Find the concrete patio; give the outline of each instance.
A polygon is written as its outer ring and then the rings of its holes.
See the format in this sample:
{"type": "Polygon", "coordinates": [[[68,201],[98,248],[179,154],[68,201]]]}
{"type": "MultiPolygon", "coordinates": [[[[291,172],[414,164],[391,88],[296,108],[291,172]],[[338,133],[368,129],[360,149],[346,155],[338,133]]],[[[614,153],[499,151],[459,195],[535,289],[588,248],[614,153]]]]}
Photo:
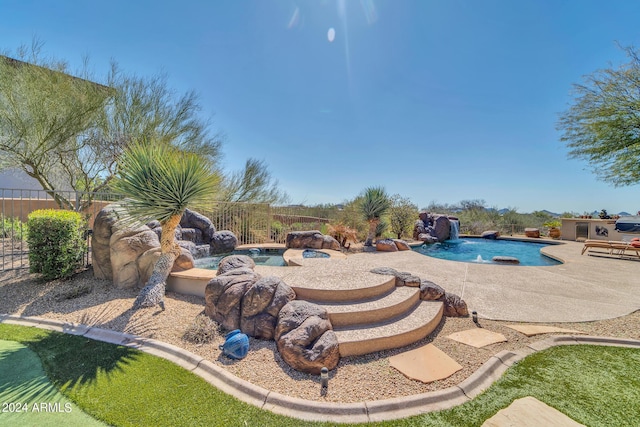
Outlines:
{"type": "Polygon", "coordinates": [[[275,275],[281,277],[292,286],[331,289],[346,289],[366,286],[363,281],[372,280],[371,285],[379,283],[381,276],[368,273],[372,268],[384,266],[411,273],[440,285],[448,291],[459,295],[466,301],[470,311],[477,311],[480,318],[522,322],[576,322],[600,320],[622,316],[640,309],[640,262],[629,259],[592,255],[580,255],[583,244],[570,241],[556,242],[542,249],[543,253],[563,261],[561,265],[536,267],[467,263],[436,259],[411,251],[388,253],[358,253],[341,260],[305,259],[302,267],[284,268],[257,266],[256,271],[264,275],[275,275]]]}

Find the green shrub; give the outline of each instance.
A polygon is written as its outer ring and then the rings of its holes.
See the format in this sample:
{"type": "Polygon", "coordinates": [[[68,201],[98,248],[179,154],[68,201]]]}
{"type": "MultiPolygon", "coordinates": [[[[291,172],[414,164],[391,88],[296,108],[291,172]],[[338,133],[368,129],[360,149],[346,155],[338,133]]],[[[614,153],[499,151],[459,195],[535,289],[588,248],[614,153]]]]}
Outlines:
{"type": "Polygon", "coordinates": [[[9,238],[15,241],[23,240],[27,233],[27,224],[21,222],[18,218],[6,217],[0,213],[0,237],[5,238],[9,238]]]}
{"type": "Polygon", "coordinates": [[[29,247],[29,254],[30,272],[42,274],[45,280],[70,277],[81,266],[81,262],[86,249],[86,243],[83,237],[85,223],[80,213],[70,211],[45,209],[33,211],[28,217],[28,227],[27,240],[29,247]]]}

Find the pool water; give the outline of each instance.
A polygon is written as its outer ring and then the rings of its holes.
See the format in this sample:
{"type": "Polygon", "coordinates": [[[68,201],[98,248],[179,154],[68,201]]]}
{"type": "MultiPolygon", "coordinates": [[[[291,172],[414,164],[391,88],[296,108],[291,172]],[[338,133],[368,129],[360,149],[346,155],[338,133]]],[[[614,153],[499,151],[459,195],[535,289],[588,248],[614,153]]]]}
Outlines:
{"type": "Polygon", "coordinates": [[[493,240],[478,238],[460,238],[462,239],[453,240],[432,244],[427,244],[413,248],[413,250],[422,254],[436,258],[448,260],[474,263],[497,264],[492,261],[493,256],[506,256],[518,258],[521,266],[550,266],[562,264],[560,262],[541,254],[539,249],[549,245],[541,243],[517,241],[511,240],[493,240]]]}
{"type": "Polygon", "coordinates": [[[253,248],[246,250],[236,250],[231,253],[222,254],[215,256],[207,257],[194,260],[194,266],[198,268],[211,269],[217,269],[221,259],[232,254],[239,255],[246,255],[251,257],[257,265],[272,266],[286,266],[283,256],[284,250],[282,249],[263,249],[253,248]]]}

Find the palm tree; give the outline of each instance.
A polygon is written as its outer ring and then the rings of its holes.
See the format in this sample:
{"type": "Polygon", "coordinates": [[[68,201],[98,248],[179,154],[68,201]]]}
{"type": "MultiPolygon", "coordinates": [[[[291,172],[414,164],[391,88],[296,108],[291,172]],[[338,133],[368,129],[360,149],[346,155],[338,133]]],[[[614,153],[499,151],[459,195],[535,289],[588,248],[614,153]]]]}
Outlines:
{"type": "Polygon", "coordinates": [[[379,223],[381,218],[389,208],[391,204],[388,196],[383,187],[370,187],[365,189],[362,201],[360,207],[361,212],[364,218],[369,223],[369,230],[365,246],[371,246],[376,233],[376,229],[379,223]]]}
{"type": "Polygon", "coordinates": [[[134,142],[123,154],[119,161],[117,178],[114,184],[114,189],[128,198],[123,203],[128,219],[146,222],[156,218],[161,224],[161,255],[156,264],[150,278],[134,303],[134,308],[154,306],[163,302],[166,280],[173,266],[175,259],[182,253],[175,240],[175,231],[186,208],[214,192],[219,181],[219,176],[211,167],[211,163],[204,157],[191,152],[182,151],[165,142],[151,139],[134,142]]]}

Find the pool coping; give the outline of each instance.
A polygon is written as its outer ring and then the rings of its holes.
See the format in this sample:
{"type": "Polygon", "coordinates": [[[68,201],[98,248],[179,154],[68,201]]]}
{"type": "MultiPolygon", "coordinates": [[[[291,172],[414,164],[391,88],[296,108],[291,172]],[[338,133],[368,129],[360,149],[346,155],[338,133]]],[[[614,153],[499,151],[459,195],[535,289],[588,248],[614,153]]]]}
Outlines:
{"type": "Polygon", "coordinates": [[[414,395],[380,400],[348,403],[321,402],[292,397],[273,392],[241,379],[202,357],[176,346],[157,340],[91,326],[38,317],[31,317],[0,314],[0,323],[34,327],[82,336],[99,341],[130,347],[168,360],[192,372],[220,390],[244,402],[274,413],[308,421],[357,423],[361,422],[390,421],[457,406],[473,399],[499,379],[507,369],[531,354],[556,346],[565,345],[595,345],[640,348],[640,340],[624,338],[577,335],[554,335],[532,343],[523,348],[513,351],[502,351],[489,358],[483,365],[467,378],[458,384],[441,390],[414,395]]]}

